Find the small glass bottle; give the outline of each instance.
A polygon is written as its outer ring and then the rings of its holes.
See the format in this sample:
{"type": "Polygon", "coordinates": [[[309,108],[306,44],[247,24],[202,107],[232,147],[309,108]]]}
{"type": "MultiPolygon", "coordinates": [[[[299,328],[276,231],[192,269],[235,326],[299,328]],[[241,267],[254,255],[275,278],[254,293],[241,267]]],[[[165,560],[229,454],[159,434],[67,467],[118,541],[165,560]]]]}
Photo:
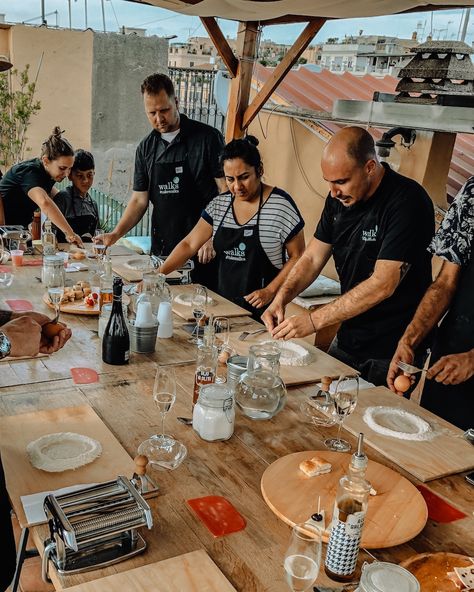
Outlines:
{"type": "Polygon", "coordinates": [[[215,346],[199,345],[198,349],[195,376],[193,396],[193,407],[198,399],[200,387],[203,385],[214,383],[215,379],[217,366],[218,348],[215,346]]]}
{"type": "Polygon", "coordinates": [[[113,282],[112,263],[110,257],[106,255],[103,263],[104,273],[100,276],[99,283],[99,294],[100,292],[99,307],[101,311],[104,304],[112,303],[113,299],[113,282]]]}
{"type": "Polygon", "coordinates": [[[33,215],[33,219],[31,225],[31,239],[34,240],[40,240],[41,238],[41,212],[40,210],[36,210],[33,215]]]}
{"type": "Polygon", "coordinates": [[[52,229],[52,224],[50,220],[46,219],[44,223],[44,229],[42,235],[43,256],[48,256],[56,254],[57,244],[56,237],[52,229]]]}
{"type": "Polygon", "coordinates": [[[113,282],[113,301],[111,313],[105,330],[102,342],[102,360],[106,363],[116,365],[122,365],[129,363],[130,351],[130,343],[129,334],[123,311],[122,302],[122,290],[123,282],[120,277],[114,277],[113,282]]]}
{"type": "Polygon", "coordinates": [[[352,580],[356,569],[362,532],[368,505],[369,494],[371,487],[364,477],[367,464],[367,457],[362,451],[362,438],[359,438],[358,451],[352,456],[351,463],[348,470],[348,474],[341,478],[335,502],[325,563],[325,572],[333,580],[343,582],[352,580]]]}

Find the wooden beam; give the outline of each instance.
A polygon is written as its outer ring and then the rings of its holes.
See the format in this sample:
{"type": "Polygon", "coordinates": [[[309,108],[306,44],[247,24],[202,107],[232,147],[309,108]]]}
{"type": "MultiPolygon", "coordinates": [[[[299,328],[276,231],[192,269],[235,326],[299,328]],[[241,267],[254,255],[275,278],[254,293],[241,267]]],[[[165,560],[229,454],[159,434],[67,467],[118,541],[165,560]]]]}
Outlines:
{"type": "Polygon", "coordinates": [[[254,98],[251,104],[247,107],[243,116],[242,127],[244,131],[253,120],[274,91],[303,52],[327,20],[323,18],[318,18],[310,21],[290,49],[254,98]]]}
{"type": "Polygon", "coordinates": [[[274,25],[287,24],[306,23],[311,20],[315,18],[315,17],[307,15],[294,15],[290,14],[287,15],[266,20],[259,22],[264,26],[270,26],[274,25]]]}
{"type": "Polygon", "coordinates": [[[247,107],[249,99],[253,68],[255,60],[257,42],[259,31],[259,23],[250,21],[239,23],[239,29],[237,37],[237,43],[238,65],[236,77],[232,79],[231,84],[228,110],[227,114],[226,137],[227,142],[235,138],[241,138],[244,133],[242,125],[242,120],[244,112],[247,107]]]}
{"type": "Polygon", "coordinates": [[[238,61],[233,52],[222,32],[220,29],[218,24],[214,17],[200,17],[200,19],[207,32],[229,72],[233,78],[237,76],[238,61]]]}

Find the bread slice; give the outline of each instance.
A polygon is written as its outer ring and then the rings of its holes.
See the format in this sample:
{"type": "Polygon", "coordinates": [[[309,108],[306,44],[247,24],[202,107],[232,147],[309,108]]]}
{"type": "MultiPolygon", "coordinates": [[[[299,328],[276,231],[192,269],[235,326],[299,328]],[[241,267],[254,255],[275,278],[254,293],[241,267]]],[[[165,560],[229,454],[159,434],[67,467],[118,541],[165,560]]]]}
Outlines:
{"type": "Polygon", "coordinates": [[[331,463],[329,463],[317,457],[312,458],[301,462],[299,466],[300,470],[304,473],[309,477],[311,477],[331,472],[332,467],[331,463]]]}

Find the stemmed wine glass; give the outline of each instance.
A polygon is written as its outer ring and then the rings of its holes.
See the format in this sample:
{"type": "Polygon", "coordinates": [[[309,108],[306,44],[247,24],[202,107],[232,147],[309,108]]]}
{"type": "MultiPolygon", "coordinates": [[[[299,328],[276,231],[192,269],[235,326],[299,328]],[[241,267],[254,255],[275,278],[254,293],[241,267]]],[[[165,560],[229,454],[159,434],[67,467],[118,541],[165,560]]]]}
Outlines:
{"type": "MultiPolygon", "coordinates": [[[[5,288],[10,287],[13,281],[13,275],[12,271],[0,271],[0,288],[5,288]]],[[[9,252],[5,247],[3,239],[0,234],[0,266],[8,261],[10,256],[9,252]]]]}
{"type": "Polygon", "coordinates": [[[193,310],[193,315],[196,321],[196,325],[189,341],[197,345],[201,344],[202,340],[199,336],[199,325],[201,320],[205,315],[206,307],[208,300],[207,290],[205,286],[200,285],[196,285],[193,292],[191,302],[193,310]]]}
{"type": "Polygon", "coordinates": [[[285,574],[288,585],[293,592],[303,592],[308,590],[312,587],[318,576],[320,567],[322,546],[321,539],[321,530],[316,526],[311,524],[303,523],[293,525],[292,534],[288,548],[285,554],[284,563],[285,574]]]}
{"type": "Polygon", "coordinates": [[[166,367],[160,366],[157,370],[154,383],[153,392],[153,399],[159,410],[161,415],[161,433],[159,436],[163,443],[166,438],[164,428],[166,414],[169,412],[176,399],[176,380],[175,369],[172,367],[166,367]]]}
{"type": "Polygon", "coordinates": [[[340,437],[341,430],[344,419],[353,412],[357,404],[359,385],[359,380],[358,376],[341,376],[337,382],[333,398],[333,402],[338,424],[337,438],[329,438],[324,441],[325,446],[332,451],[341,452],[349,452],[351,448],[350,443],[340,437]]]}
{"type": "MultiPolygon", "coordinates": [[[[214,344],[217,346],[219,355],[218,360],[220,364],[224,364],[233,349],[229,346],[230,329],[230,322],[228,317],[219,316],[214,318],[213,322],[214,336],[214,344]]],[[[223,375],[219,374],[219,365],[218,367],[215,379],[215,383],[222,383],[226,382],[226,373],[223,375]]]]}
{"type": "Polygon", "coordinates": [[[49,302],[54,306],[55,312],[55,317],[52,323],[57,323],[59,318],[61,301],[64,295],[64,268],[63,266],[50,269],[46,275],[45,273],[45,283],[48,293],[49,302]]]}

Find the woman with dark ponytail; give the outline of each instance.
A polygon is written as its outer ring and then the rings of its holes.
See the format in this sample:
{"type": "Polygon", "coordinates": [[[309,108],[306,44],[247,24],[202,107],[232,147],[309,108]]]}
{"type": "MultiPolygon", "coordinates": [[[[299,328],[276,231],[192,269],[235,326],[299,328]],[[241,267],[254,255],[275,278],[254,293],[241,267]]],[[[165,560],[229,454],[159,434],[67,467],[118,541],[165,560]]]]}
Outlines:
{"type": "Polygon", "coordinates": [[[283,190],[263,182],[263,164],[257,146],[258,140],[251,135],[244,139],[233,140],[226,145],[220,159],[228,188],[227,192],[219,195],[211,201],[202,213],[201,218],[195,227],[175,248],[160,269],[165,275],[176,269],[197,252],[206,241],[212,237],[218,265],[218,293],[250,311],[256,319],[261,315],[304,250],[303,220],[293,199],[283,190]]]}
{"type": "Polygon", "coordinates": [[[53,186],[68,176],[74,163],[74,150],[69,141],[62,137],[61,127],[55,127],[52,133],[43,144],[40,158],[35,158],[18,163],[8,170],[0,181],[0,225],[19,225],[28,227],[33,218],[34,211],[39,208],[55,225],[62,230],[68,242],[83,245],[80,237],[76,235],[52,199],[59,191],[53,186]]]}

